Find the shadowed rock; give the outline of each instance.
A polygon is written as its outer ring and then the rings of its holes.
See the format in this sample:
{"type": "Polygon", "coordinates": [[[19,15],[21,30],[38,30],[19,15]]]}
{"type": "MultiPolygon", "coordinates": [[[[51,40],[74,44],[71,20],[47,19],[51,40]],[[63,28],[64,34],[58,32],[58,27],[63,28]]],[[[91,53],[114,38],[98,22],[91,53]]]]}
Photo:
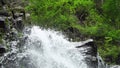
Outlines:
{"type": "Polygon", "coordinates": [[[0,18],[0,28],[4,29],[5,27],[5,19],[1,17],[0,18]]]}
{"type": "Polygon", "coordinates": [[[80,46],[76,46],[76,48],[83,48],[86,49],[82,52],[85,54],[85,60],[86,62],[89,66],[89,68],[98,68],[98,64],[97,53],[97,47],[94,42],[95,41],[89,40],[85,42],[82,43],[84,44],[80,46]]]}
{"type": "Polygon", "coordinates": [[[2,54],[6,52],[6,48],[1,44],[0,45],[0,54],[2,54]]]}
{"type": "Polygon", "coordinates": [[[24,28],[23,21],[24,20],[20,17],[16,19],[14,23],[16,24],[14,25],[16,29],[20,31],[21,30],[24,28]]]}
{"type": "Polygon", "coordinates": [[[9,13],[3,10],[0,10],[0,16],[10,16],[9,13]]]}
{"type": "Polygon", "coordinates": [[[90,68],[97,68],[98,66],[97,51],[97,47],[93,41],[89,42],[83,45],[87,47],[88,47],[86,54],[87,55],[86,58],[86,62],[89,66],[90,64],[90,68]]]}

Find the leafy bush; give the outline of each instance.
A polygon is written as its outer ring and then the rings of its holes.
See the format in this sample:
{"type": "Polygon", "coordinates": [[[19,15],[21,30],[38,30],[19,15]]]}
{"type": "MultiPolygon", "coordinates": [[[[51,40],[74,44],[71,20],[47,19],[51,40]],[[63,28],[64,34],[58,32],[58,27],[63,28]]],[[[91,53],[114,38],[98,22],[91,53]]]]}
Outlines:
{"type": "Polygon", "coordinates": [[[76,11],[80,10],[80,11],[84,9],[90,10],[89,9],[93,6],[93,2],[92,1],[84,0],[72,0],[74,1],[66,0],[55,0],[57,1],[53,0],[46,0],[42,1],[38,0],[30,0],[30,4],[27,8],[26,6],[26,9],[31,11],[31,16],[33,20],[37,22],[38,23],[33,23],[35,24],[39,24],[40,26],[47,27],[56,27],[61,29],[65,29],[69,27],[71,27],[72,22],[73,23],[76,23],[77,22],[77,18],[75,16],[76,11]]]}
{"type": "Polygon", "coordinates": [[[116,64],[116,58],[117,60],[119,53],[120,55],[119,51],[120,53],[120,47],[113,44],[112,45],[110,44],[105,44],[104,47],[100,47],[99,50],[100,55],[101,55],[106,62],[110,64],[110,63],[115,64],[116,64]],[[110,60],[105,60],[108,59],[109,59],[110,60]],[[110,58],[108,58],[108,57],[109,57],[110,58]]]}

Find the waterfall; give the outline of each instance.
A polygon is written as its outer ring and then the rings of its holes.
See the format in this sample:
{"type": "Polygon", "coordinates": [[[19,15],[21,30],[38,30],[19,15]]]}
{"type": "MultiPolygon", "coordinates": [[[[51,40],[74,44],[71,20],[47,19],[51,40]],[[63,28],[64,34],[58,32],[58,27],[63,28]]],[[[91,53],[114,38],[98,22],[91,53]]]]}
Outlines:
{"type": "Polygon", "coordinates": [[[84,61],[84,57],[80,51],[79,53],[79,49],[78,51],[76,47],[75,49],[76,44],[79,45],[83,44],[81,43],[77,44],[77,42],[75,43],[67,41],[67,39],[65,39],[65,38],[61,33],[50,30],[43,30],[38,27],[34,26],[31,30],[31,32],[29,36],[28,34],[28,39],[25,45],[26,47],[25,53],[26,53],[30,60],[30,64],[34,65],[34,68],[87,68],[87,66],[84,61]]]}
{"type": "MultiPolygon", "coordinates": [[[[22,49],[18,48],[20,49],[13,49],[17,51],[17,53],[13,53],[11,56],[15,57],[16,59],[12,61],[10,59],[9,63],[7,60],[6,64],[3,65],[2,68],[91,68],[93,67],[89,67],[89,66],[85,61],[85,54],[81,51],[86,51],[85,48],[79,47],[81,48],[76,48],[76,46],[80,46],[88,42],[93,41],[90,39],[86,41],[78,42],[72,42],[68,41],[66,37],[59,32],[53,30],[47,29],[49,30],[43,29],[41,29],[41,28],[37,26],[32,26],[34,27],[28,29],[31,31],[24,31],[24,35],[28,37],[27,38],[25,41],[24,45],[22,45],[22,49]]],[[[11,59],[13,59],[12,57],[11,59]]]]}

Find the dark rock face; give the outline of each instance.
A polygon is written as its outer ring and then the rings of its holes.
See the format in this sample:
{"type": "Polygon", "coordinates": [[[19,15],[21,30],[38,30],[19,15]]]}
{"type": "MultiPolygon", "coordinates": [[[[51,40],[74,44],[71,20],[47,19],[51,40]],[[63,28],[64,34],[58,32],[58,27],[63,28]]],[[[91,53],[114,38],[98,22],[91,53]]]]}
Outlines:
{"type": "Polygon", "coordinates": [[[0,12],[0,16],[8,16],[6,17],[10,16],[8,12],[4,10],[1,10],[0,12]]]}
{"type": "MultiPolygon", "coordinates": [[[[19,0],[0,0],[0,37],[5,40],[6,45],[8,42],[15,41],[19,40],[19,37],[23,35],[19,35],[19,34],[22,30],[24,28],[24,24],[23,23],[25,20],[25,11],[23,7],[25,6],[19,4],[22,4],[23,1],[19,0]],[[20,6],[21,6],[21,8],[17,7],[20,6]]],[[[2,46],[0,44],[0,53],[2,53],[6,52],[6,49],[2,46]]],[[[11,46],[9,45],[6,47],[10,48],[7,50],[10,50],[11,46]]]]}
{"type": "Polygon", "coordinates": [[[23,23],[23,19],[20,17],[16,19],[15,24],[15,28],[18,30],[22,30],[24,26],[23,23]]]}
{"type": "Polygon", "coordinates": [[[3,29],[5,28],[5,19],[1,17],[0,18],[0,28],[3,29]]]}
{"type": "Polygon", "coordinates": [[[89,41],[91,42],[88,42],[82,45],[83,46],[78,46],[75,48],[84,48],[85,50],[86,51],[82,51],[85,55],[85,60],[87,64],[88,66],[89,64],[89,68],[98,68],[98,64],[97,51],[97,47],[93,41],[89,41]]]}
{"type": "MultiPolygon", "coordinates": [[[[4,65],[5,66],[4,68],[21,68],[21,66],[17,66],[15,59],[16,60],[17,51],[12,52],[12,47],[15,47],[19,49],[19,53],[20,51],[20,50],[22,47],[24,43],[26,38],[24,39],[22,39],[22,37],[21,32],[24,27],[24,22],[26,18],[25,14],[24,5],[21,0],[0,0],[0,33],[2,37],[3,40],[4,38],[6,45],[7,43],[7,48],[8,46],[7,50],[3,45],[0,44],[0,62],[0,68],[3,68],[2,66],[4,65]],[[11,52],[5,56],[4,55],[5,52],[11,52]],[[1,31],[5,31],[6,32],[1,32],[1,31]],[[1,59],[1,58],[5,58],[3,59],[1,59]],[[22,3],[23,5],[21,5],[22,3]],[[19,7],[20,5],[20,9],[19,7]],[[11,10],[8,10],[9,9],[11,10]],[[13,44],[14,43],[16,44],[13,44]]],[[[22,62],[22,60],[20,64],[24,64],[25,61],[22,62]]],[[[29,68],[31,67],[26,67],[29,68]]],[[[35,68],[34,66],[33,68],[35,68]]]]}
{"type": "Polygon", "coordinates": [[[18,0],[0,0],[0,28],[6,29],[7,27],[9,31],[10,30],[12,29],[10,28],[14,28],[19,31],[23,29],[23,23],[25,19],[25,11],[23,7],[25,6],[21,5],[18,4],[22,4],[22,1],[18,0]],[[8,26],[4,27],[6,26],[4,25],[10,25],[8,26]],[[7,10],[10,9],[12,10],[7,10]]]}
{"type": "Polygon", "coordinates": [[[92,68],[98,68],[98,64],[97,53],[97,47],[94,42],[89,42],[83,45],[87,48],[86,56],[87,54],[86,59],[86,63],[91,66],[89,67],[92,68]]]}
{"type": "Polygon", "coordinates": [[[97,55],[97,45],[94,45],[96,44],[92,41],[90,42],[89,42],[83,45],[84,46],[86,46],[91,47],[87,50],[89,51],[85,54],[89,54],[96,57],[97,55]]]}
{"type": "Polygon", "coordinates": [[[0,43],[0,54],[2,54],[6,52],[6,48],[2,45],[0,43]]]}

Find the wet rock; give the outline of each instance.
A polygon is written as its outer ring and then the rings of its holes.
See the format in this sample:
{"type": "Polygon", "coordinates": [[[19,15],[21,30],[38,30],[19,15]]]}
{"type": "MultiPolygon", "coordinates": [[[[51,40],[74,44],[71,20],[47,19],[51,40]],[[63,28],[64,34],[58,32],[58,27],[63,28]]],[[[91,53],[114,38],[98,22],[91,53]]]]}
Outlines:
{"type": "Polygon", "coordinates": [[[97,45],[95,45],[94,41],[90,40],[86,41],[88,42],[84,42],[84,44],[80,46],[76,46],[76,48],[82,48],[80,47],[87,48],[87,51],[84,53],[88,55],[95,56],[96,58],[97,54],[97,45]]]}
{"type": "Polygon", "coordinates": [[[98,64],[97,51],[97,47],[94,42],[95,41],[91,41],[87,40],[89,41],[85,42],[84,43],[82,46],[78,46],[75,48],[82,48],[86,49],[82,52],[85,54],[85,60],[86,62],[89,66],[89,68],[98,68],[98,64]]]}
{"type": "Polygon", "coordinates": [[[15,14],[15,18],[22,17],[25,15],[22,13],[15,13],[14,16],[15,14]]]}
{"type": "Polygon", "coordinates": [[[97,68],[98,67],[98,59],[97,59],[97,46],[95,44],[94,41],[91,41],[85,44],[84,44],[84,46],[90,47],[87,49],[86,55],[90,55],[90,57],[89,56],[86,56],[86,59],[88,59],[88,60],[86,60],[86,63],[89,65],[90,65],[90,68],[97,68]],[[89,60],[89,61],[88,61],[89,60]]]}
{"type": "Polygon", "coordinates": [[[0,16],[9,16],[9,13],[7,11],[1,10],[0,12],[0,16]]]}
{"type": "Polygon", "coordinates": [[[15,28],[20,31],[22,30],[24,26],[23,23],[23,19],[20,17],[16,19],[15,22],[15,28]]]}
{"type": "Polygon", "coordinates": [[[5,18],[1,17],[0,18],[0,28],[4,29],[5,27],[5,18]]]}
{"type": "Polygon", "coordinates": [[[88,49],[88,54],[89,54],[96,57],[97,55],[97,45],[94,45],[96,44],[92,41],[85,44],[85,45],[90,47],[92,48],[88,49]]]}
{"type": "Polygon", "coordinates": [[[16,20],[16,25],[19,30],[22,30],[24,26],[23,25],[23,19],[21,17],[16,20]]]}
{"type": "Polygon", "coordinates": [[[6,48],[1,44],[0,45],[0,54],[2,54],[6,52],[6,48]]]}

